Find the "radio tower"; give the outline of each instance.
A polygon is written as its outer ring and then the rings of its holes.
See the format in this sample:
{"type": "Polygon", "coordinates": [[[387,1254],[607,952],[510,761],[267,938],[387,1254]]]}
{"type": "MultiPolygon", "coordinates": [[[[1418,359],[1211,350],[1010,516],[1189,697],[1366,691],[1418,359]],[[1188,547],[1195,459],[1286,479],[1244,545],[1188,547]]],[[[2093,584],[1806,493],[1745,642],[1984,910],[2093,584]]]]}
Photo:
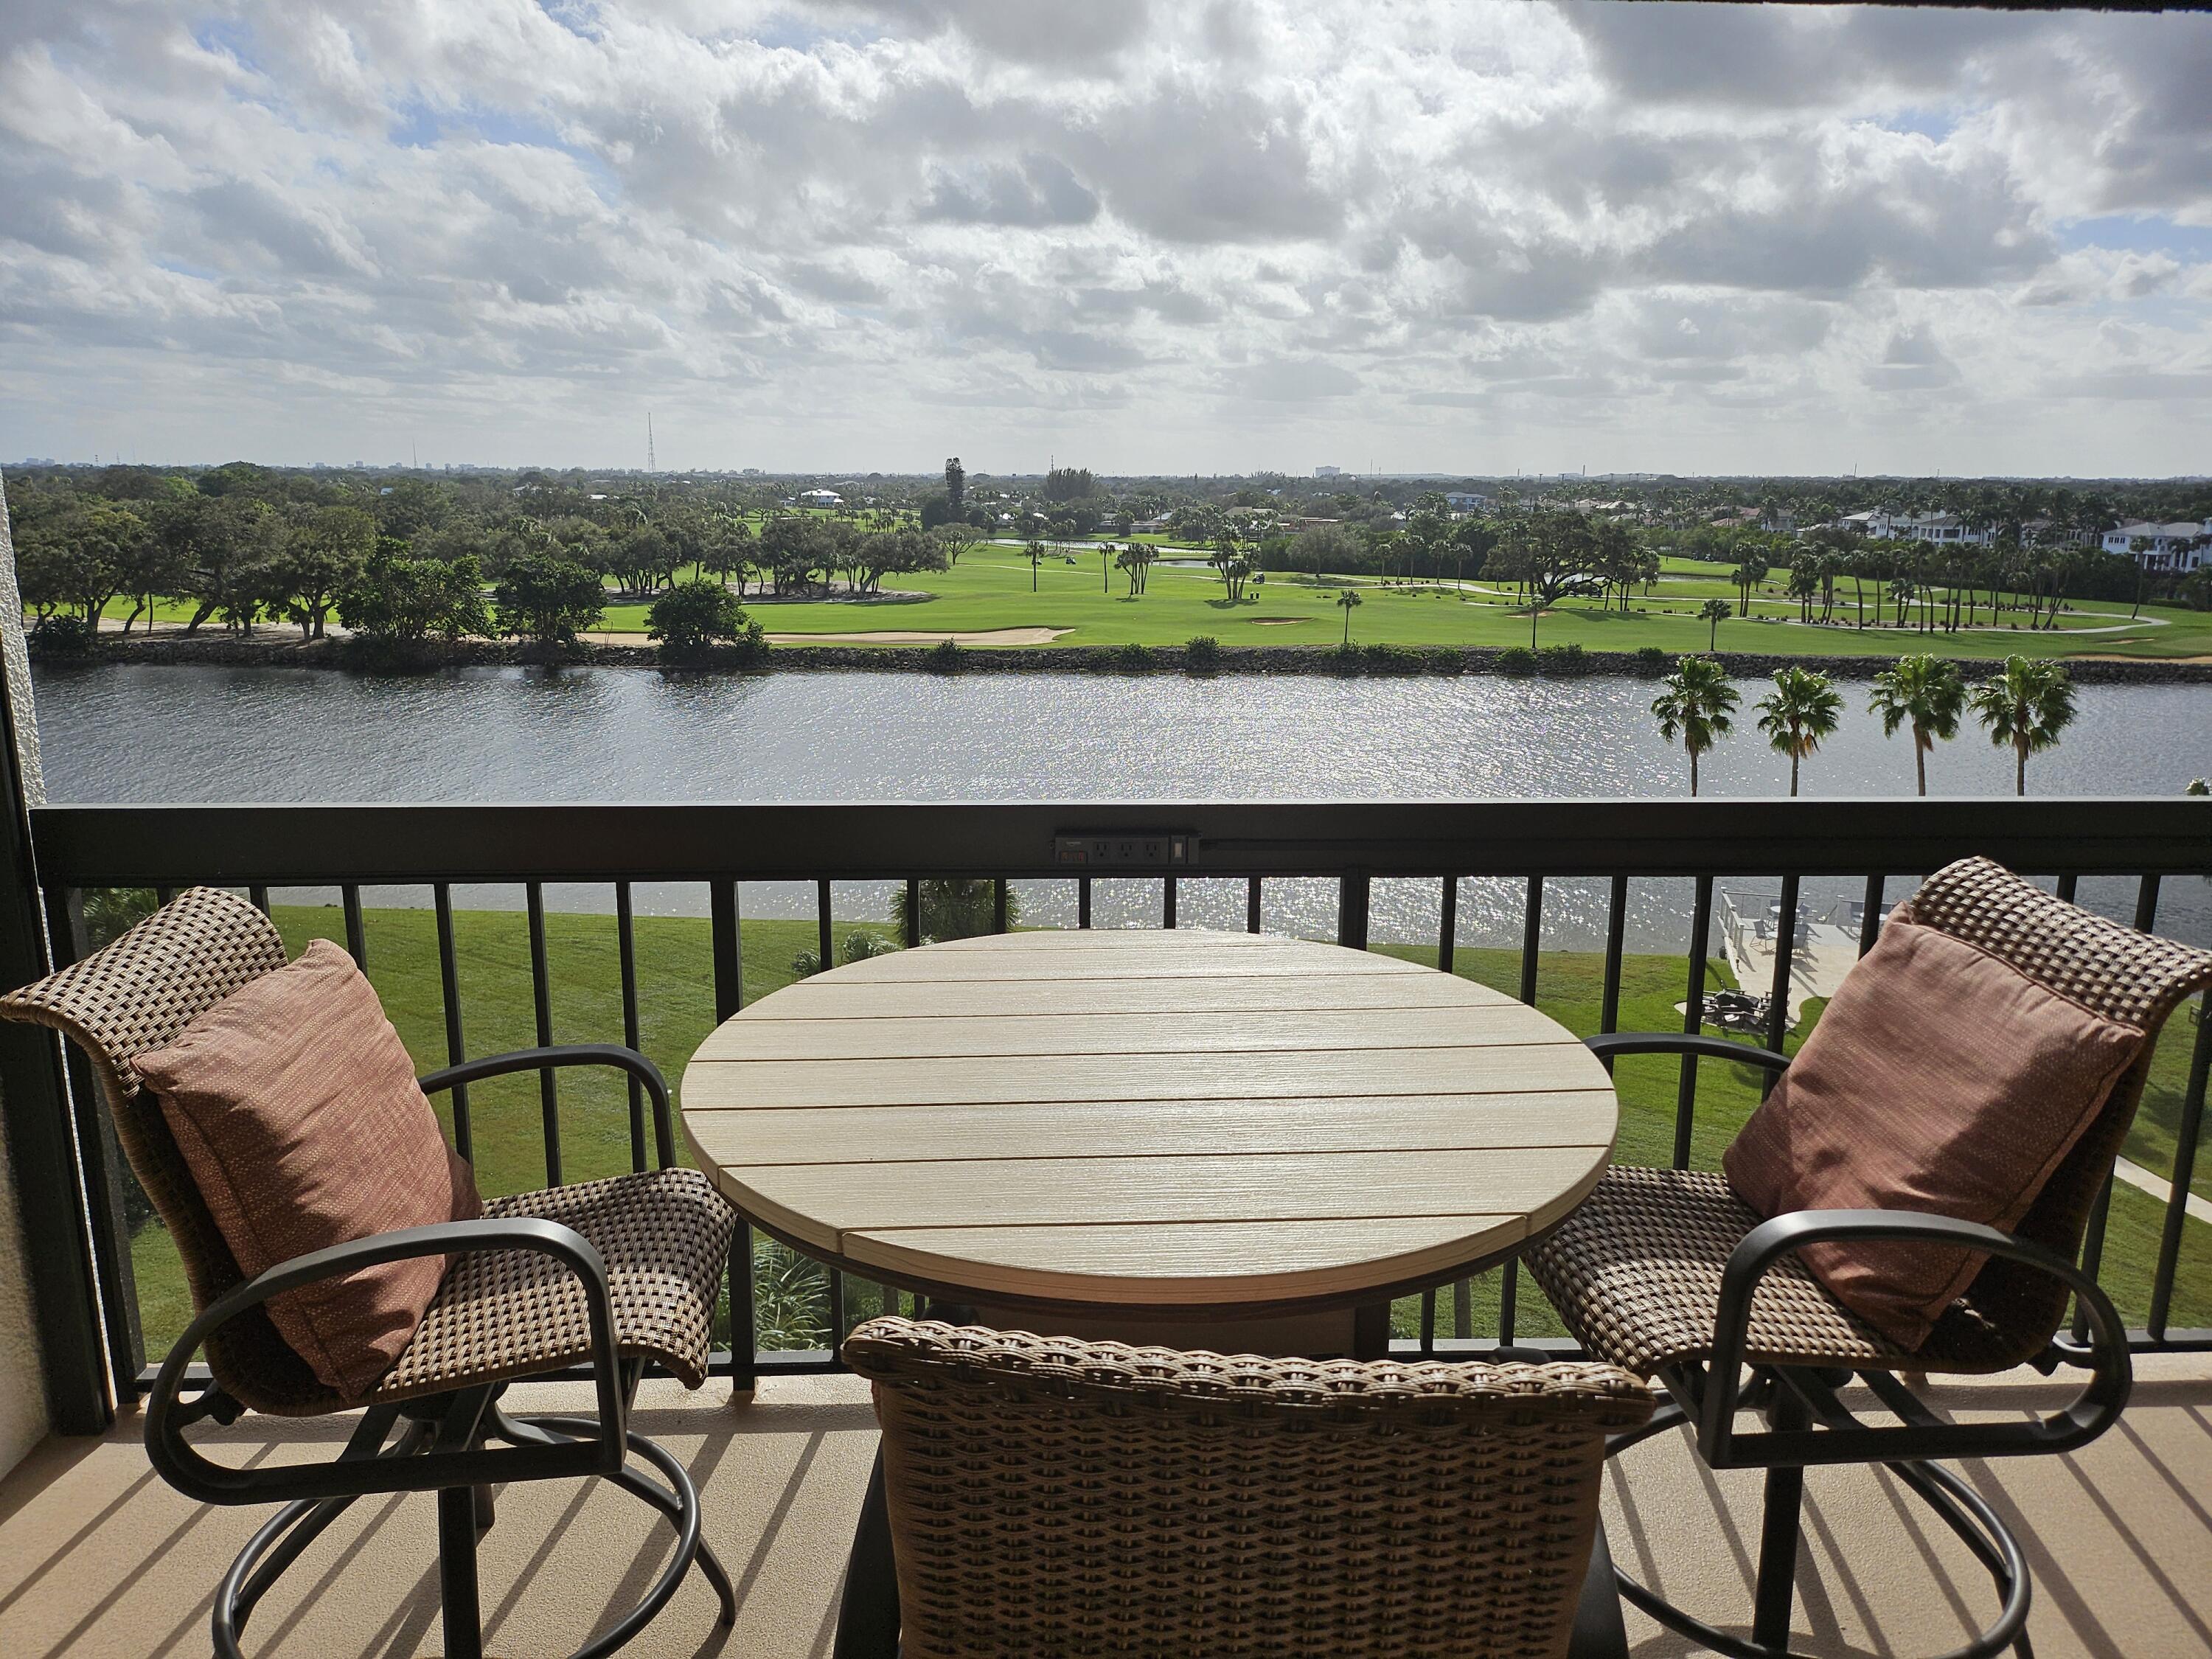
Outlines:
{"type": "Polygon", "coordinates": [[[648,428],[648,453],[647,471],[650,473],[657,472],[657,464],[654,449],[652,417],[648,410],[647,422],[648,428]]]}

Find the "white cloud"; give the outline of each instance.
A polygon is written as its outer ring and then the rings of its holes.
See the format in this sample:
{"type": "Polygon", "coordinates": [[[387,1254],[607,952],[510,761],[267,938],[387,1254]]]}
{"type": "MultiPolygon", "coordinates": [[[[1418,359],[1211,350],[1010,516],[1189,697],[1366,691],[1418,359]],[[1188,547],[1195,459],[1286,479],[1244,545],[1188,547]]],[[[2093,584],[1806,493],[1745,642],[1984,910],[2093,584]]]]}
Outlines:
{"type": "Polygon", "coordinates": [[[1477,471],[1556,465],[1563,444],[1600,466],[1686,470],[2198,471],[2212,362],[2212,18],[1653,5],[1111,4],[1074,0],[16,0],[0,71],[0,453],[337,459],[631,460],[650,408],[665,459],[700,465],[926,467],[956,450],[982,471],[1035,467],[1050,450],[1105,470],[1229,470],[1347,457],[1477,471]]]}

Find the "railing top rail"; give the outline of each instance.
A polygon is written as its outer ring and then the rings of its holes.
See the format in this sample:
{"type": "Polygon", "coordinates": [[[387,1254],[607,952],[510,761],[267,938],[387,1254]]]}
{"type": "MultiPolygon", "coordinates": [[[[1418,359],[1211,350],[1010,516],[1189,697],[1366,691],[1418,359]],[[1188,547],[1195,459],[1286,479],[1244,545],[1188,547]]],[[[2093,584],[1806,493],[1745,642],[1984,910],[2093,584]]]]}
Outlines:
{"type": "Polygon", "coordinates": [[[1210,801],[952,803],[43,805],[30,814],[42,879],[54,885],[311,884],[533,880],[885,878],[916,876],[1373,875],[1869,874],[1922,872],[1975,853],[2027,872],[2132,875],[2212,872],[2212,800],[2179,797],[1459,801],[1210,801]],[[1054,836],[1085,831],[1116,836],[1159,831],[1192,837],[1186,862],[1139,868],[1057,862],[1054,836]]]}

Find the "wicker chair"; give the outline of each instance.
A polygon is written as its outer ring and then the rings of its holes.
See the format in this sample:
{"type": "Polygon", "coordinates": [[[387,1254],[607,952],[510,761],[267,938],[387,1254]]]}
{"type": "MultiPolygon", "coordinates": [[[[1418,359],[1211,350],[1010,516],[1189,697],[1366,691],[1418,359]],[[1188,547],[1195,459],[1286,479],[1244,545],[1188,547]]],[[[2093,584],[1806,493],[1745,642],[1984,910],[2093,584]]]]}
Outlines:
{"type": "MultiPolygon", "coordinates": [[[[1749,1641],[1695,1620],[1624,1576],[1622,1595],[1664,1625],[1720,1653],[1763,1659],[1787,1652],[1804,1468],[1827,1463],[1886,1463],[1990,1569],[2003,1605],[1996,1621],[1950,1659],[1981,1659],[2024,1638],[2032,1584],[2021,1548],[1988,1504],[1935,1459],[2064,1453],[2088,1443],[2116,1420],[2132,1385],[2124,1332],[2111,1302],[2075,1261],[2149,1073],[2149,1042],[2011,1235],[1947,1217],[1891,1211],[1808,1211],[1765,1219],[1738,1200],[1719,1174],[1616,1166],[1573,1214],[1526,1255],[1533,1276],[1589,1353],[1662,1382],[1671,1399],[1643,1429],[1616,1441],[1615,1449],[1685,1423],[1711,1468],[1766,1469],[1762,1540],[1749,1641]],[[1918,1349],[1905,1351],[1844,1310],[1794,1255],[1804,1246],[1834,1240],[1928,1240],[1984,1252],[1987,1262],[1918,1349]],[[1911,1391],[1907,1376],[1994,1372],[2030,1363],[2049,1372],[2062,1362],[2087,1367],[2090,1380],[2068,1409],[2038,1422],[1947,1423],[1911,1391]],[[1863,1424],[1837,1395],[1855,1376],[1895,1423],[1863,1424]],[[2058,1335],[2069,1297],[2089,1339],[2084,1344],[2058,1335]],[[1739,1411],[1762,1412],[1765,1431],[1738,1432],[1739,1411]]],[[[2212,955],[2134,931],[2062,902],[1991,862],[1976,858],[1946,867],[1892,914],[1978,945],[2052,991],[2154,1036],[2174,1007],[2212,982],[2212,955]]],[[[1785,1056],[1723,1038],[1656,1032],[1591,1038],[1602,1059],[1649,1052],[1700,1054],[1784,1071],[1785,1056]]]]}
{"type": "MultiPolygon", "coordinates": [[[[869,1502],[886,1505],[896,1570],[895,1611],[882,1623],[903,1659],[1082,1659],[1082,1656],[1196,1659],[1423,1656],[1429,1659],[1589,1659],[1627,1650],[1597,1517],[1604,1437],[1644,1423],[1654,1404],[1648,1389],[1604,1364],[1472,1366],[1233,1358],[887,1318],[861,1325],[844,1346],[847,1362],[873,1382],[883,1451],[869,1502]]],[[[838,1654],[863,1651],[841,1626],[838,1654]]]]}
{"type": "Polygon", "coordinates": [[[652,1062],[626,1048],[599,1045],[544,1048],[468,1061],[419,1079],[430,1093],[504,1073],[584,1064],[614,1065],[638,1079],[651,1098],[660,1168],[489,1201],[483,1218],[375,1236],[301,1256],[246,1279],[192,1179],[161,1113],[140,1087],[132,1060],[167,1043],[196,1016],[286,960],[282,939],[263,913],[231,893],[191,889],[96,953],[0,1000],[0,1018],[43,1024],[68,1034],[84,1051],[129,1163],[177,1246],[198,1315],[162,1364],[149,1401],[145,1441],[155,1468],[186,1495],[211,1504],[285,1504],[236,1559],[216,1595],[211,1635],[222,1659],[240,1656],[239,1634],[257,1602],[315,1538],[362,1495],[437,1491],[444,1637],[449,1659],[482,1653],[475,1556],[479,1534],[491,1524],[493,1482],[598,1475],[658,1509],[676,1528],[676,1555],[637,1606],[578,1653],[604,1655],[626,1644],[666,1602],[696,1561],[719,1594],[724,1624],[735,1621],[728,1577],[700,1538],[699,1499],[682,1465],[625,1423],[646,1364],[656,1360],[694,1388],[706,1377],[710,1324],[735,1215],[696,1172],[675,1169],[668,1090],[652,1062]],[[444,1279],[408,1346],[362,1402],[341,1401],[279,1335],[263,1305],[271,1295],[359,1267],[430,1254],[452,1258],[444,1279]],[[246,1409],[296,1418],[366,1405],[357,1429],[333,1462],[238,1469],[204,1457],[184,1432],[204,1418],[228,1425],[246,1409]],[[596,1386],[597,1416],[514,1416],[497,1403],[507,1382],[586,1365],[596,1386]],[[211,1382],[185,1398],[191,1361],[204,1345],[211,1382]],[[655,1468],[665,1486],[625,1467],[628,1452],[655,1468]]]}

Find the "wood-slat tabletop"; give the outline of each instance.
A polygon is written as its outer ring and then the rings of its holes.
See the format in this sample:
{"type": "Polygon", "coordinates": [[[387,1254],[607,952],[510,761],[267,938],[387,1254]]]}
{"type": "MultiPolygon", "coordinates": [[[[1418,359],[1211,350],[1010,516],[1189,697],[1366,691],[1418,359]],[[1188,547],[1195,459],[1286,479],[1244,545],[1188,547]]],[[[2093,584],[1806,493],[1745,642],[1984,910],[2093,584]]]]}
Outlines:
{"type": "Polygon", "coordinates": [[[682,1080],[683,1124],[696,1159],[740,1211],[770,1231],[853,1269],[889,1280],[1073,1309],[1287,1308],[1357,1300],[1361,1292],[1448,1275],[1492,1261],[1564,1216],[1598,1180],[1613,1146],[1618,1110],[1609,1077],[1581,1042],[1557,1023],[1490,988],[1383,956],[1268,936],[1179,930],[1025,933],[952,941],[850,964],[775,992],[723,1024],[699,1048],[682,1080]]]}

